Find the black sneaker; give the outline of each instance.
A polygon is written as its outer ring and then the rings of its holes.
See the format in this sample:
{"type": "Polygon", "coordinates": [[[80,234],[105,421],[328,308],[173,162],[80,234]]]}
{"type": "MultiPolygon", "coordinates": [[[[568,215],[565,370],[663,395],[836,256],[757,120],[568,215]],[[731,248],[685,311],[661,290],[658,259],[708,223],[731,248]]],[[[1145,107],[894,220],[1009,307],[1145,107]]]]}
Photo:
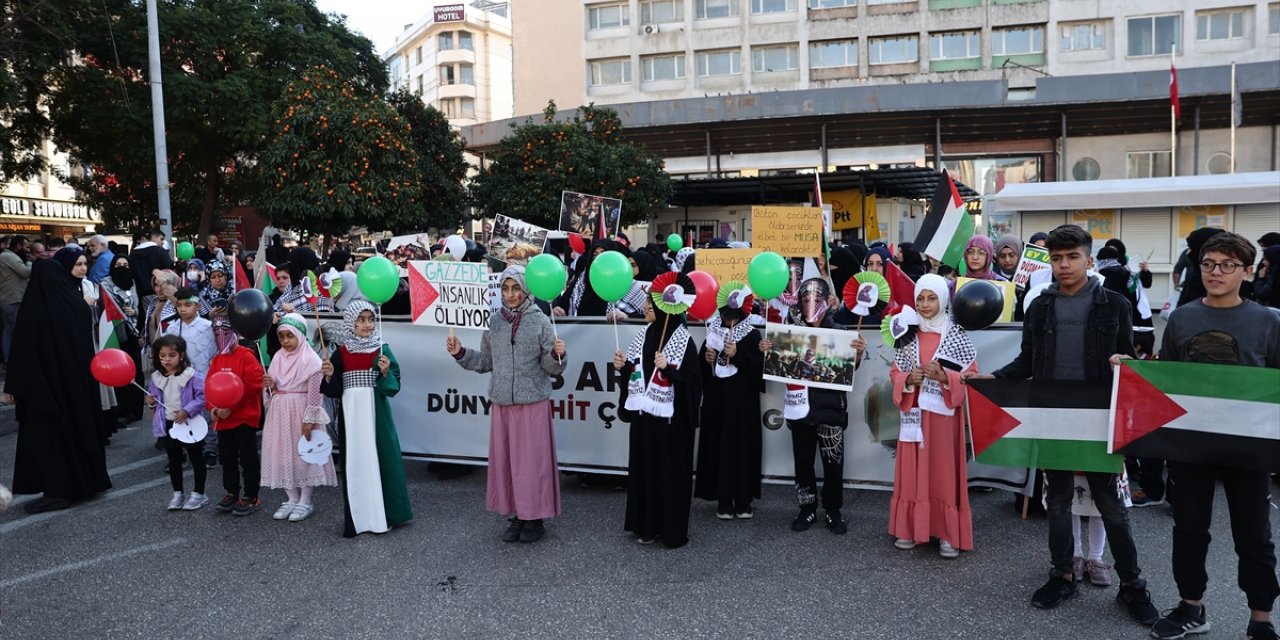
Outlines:
{"type": "Polygon", "coordinates": [[[246,497],[239,500],[232,510],[233,515],[238,516],[247,516],[261,509],[262,503],[260,498],[256,498],[250,499],[246,497]]]}
{"type": "Polygon", "coordinates": [[[542,520],[538,520],[526,521],[522,530],[519,535],[519,541],[523,543],[530,543],[535,542],[540,539],[545,532],[545,527],[542,520]]]}
{"type": "Polygon", "coordinates": [[[1151,637],[1163,640],[1175,640],[1183,638],[1187,635],[1204,633],[1210,630],[1210,624],[1206,621],[1205,608],[1201,605],[1191,605],[1181,601],[1178,606],[1166,612],[1164,616],[1154,623],[1150,633],[1151,637]]]}
{"type": "Polygon", "coordinates": [[[799,513],[795,520],[791,523],[791,530],[798,532],[802,532],[808,530],[812,524],[816,521],[816,508],[801,508],[799,513]]]}
{"type": "Polygon", "coordinates": [[[1251,621],[1247,627],[1246,640],[1277,640],[1278,636],[1275,628],[1270,621],[1251,621]]]}
{"type": "Polygon", "coordinates": [[[219,512],[228,513],[232,512],[239,499],[238,496],[230,494],[226,494],[219,502],[214,505],[214,509],[219,512]]]}
{"type": "Polygon", "coordinates": [[[828,511],[826,514],[826,526],[833,534],[842,535],[846,534],[848,529],[846,523],[842,518],[840,512],[838,511],[828,511]]]}
{"type": "Polygon", "coordinates": [[[215,468],[218,463],[218,459],[217,454],[210,452],[204,454],[204,461],[206,468],[211,470],[215,468]]]}
{"type": "Polygon", "coordinates": [[[525,522],[514,517],[509,520],[510,524],[501,536],[501,540],[508,543],[515,542],[520,538],[521,531],[524,526],[525,522]]]}
{"type": "Polygon", "coordinates": [[[1062,578],[1051,576],[1047,582],[1033,594],[1031,601],[1034,607],[1045,609],[1053,609],[1065,601],[1079,594],[1074,580],[1066,580],[1062,578]]]}
{"type": "Polygon", "coordinates": [[[1150,594],[1146,587],[1146,580],[1139,580],[1128,585],[1122,584],[1116,597],[1116,601],[1126,607],[1131,617],[1145,626],[1153,626],[1160,618],[1159,610],[1152,605],[1150,594]]]}

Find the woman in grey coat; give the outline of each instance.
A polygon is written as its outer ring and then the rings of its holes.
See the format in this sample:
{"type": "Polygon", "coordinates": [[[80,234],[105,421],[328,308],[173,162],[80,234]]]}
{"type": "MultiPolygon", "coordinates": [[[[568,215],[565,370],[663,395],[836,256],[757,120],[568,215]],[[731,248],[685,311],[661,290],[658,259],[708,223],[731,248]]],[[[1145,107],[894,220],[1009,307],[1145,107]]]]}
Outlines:
{"type": "Polygon", "coordinates": [[[479,350],[464,349],[459,338],[451,334],[447,341],[447,350],[462,367],[480,373],[491,373],[489,393],[492,404],[486,508],[501,515],[514,514],[502,536],[504,542],[535,542],[546,531],[542,520],[558,515],[561,510],[558,469],[549,397],[552,389],[552,377],[565,371],[565,344],[556,337],[549,319],[535,304],[526,286],[523,266],[509,266],[501,275],[502,306],[491,316],[489,332],[484,333],[479,350]]]}

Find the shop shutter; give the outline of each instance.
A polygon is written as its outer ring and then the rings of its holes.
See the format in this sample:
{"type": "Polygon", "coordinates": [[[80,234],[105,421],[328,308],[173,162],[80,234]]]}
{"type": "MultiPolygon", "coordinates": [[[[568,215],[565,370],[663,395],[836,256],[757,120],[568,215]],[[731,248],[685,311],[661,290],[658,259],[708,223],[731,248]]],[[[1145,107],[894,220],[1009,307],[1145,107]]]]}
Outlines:
{"type": "Polygon", "coordinates": [[[1066,217],[1064,212],[1058,211],[1038,212],[1022,212],[1021,217],[1021,239],[1026,243],[1035,232],[1048,232],[1065,223],[1066,217]]]}
{"type": "Polygon", "coordinates": [[[1280,232],[1280,203],[1266,203],[1264,204],[1236,205],[1232,223],[1232,230],[1248,239],[1260,251],[1256,241],[1267,232],[1280,232]]]}
{"type": "Polygon", "coordinates": [[[1119,216],[1120,236],[1126,247],[1130,260],[1134,263],[1146,261],[1152,265],[1169,265],[1173,261],[1172,238],[1172,216],[1169,208],[1154,208],[1152,209],[1126,209],[1121,211],[1119,216]]]}

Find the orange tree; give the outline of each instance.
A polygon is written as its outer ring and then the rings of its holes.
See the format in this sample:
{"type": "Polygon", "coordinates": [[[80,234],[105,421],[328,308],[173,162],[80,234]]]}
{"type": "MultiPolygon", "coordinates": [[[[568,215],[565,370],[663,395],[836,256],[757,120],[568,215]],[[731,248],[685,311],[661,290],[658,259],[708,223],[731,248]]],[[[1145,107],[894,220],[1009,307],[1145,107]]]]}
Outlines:
{"type": "Polygon", "coordinates": [[[410,127],[409,142],[418,156],[418,164],[414,169],[422,189],[417,205],[420,224],[413,231],[431,228],[454,229],[463,221],[469,200],[465,185],[468,169],[464,156],[465,142],[459,132],[450,126],[446,115],[435,107],[424,104],[421,98],[404,89],[390,95],[387,100],[410,127]]]}
{"type": "Polygon", "coordinates": [[[344,233],[353,225],[364,225],[372,230],[411,231],[421,226],[422,185],[414,170],[420,159],[411,142],[410,125],[386,101],[342,79],[334,70],[324,67],[312,67],[288,85],[273,109],[276,130],[259,159],[263,190],[256,202],[261,212],[279,226],[329,234],[344,233]]]}
{"type": "Polygon", "coordinates": [[[581,108],[571,120],[557,122],[555,102],[549,102],[542,123],[527,122],[517,126],[501,141],[490,162],[472,181],[471,190],[473,201],[488,215],[502,214],[551,229],[558,228],[561,191],[573,191],[622,199],[622,225],[642,222],[665,206],[673,190],[661,160],[640,146],[623,140],[620,119],[615,111],[590,105],[581,108]]]}

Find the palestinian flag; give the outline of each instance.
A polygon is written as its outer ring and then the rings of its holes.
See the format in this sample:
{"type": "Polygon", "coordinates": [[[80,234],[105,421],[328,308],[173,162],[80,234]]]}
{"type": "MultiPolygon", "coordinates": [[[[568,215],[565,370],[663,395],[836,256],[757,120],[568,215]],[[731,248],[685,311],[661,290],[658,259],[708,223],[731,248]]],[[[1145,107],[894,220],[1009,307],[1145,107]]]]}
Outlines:
{"type": "Polygon", "coordinates": [[[99,350],[120,347],[117,335],[116,328],[126,321],[126,317],[114,298],[108,292],[104,286],[100,285],[99,300],[104,310],[98,322],[98,340],[99,350]]]}
{"type": "Polygon", "coordinates": [[[252,284],[241,262],[236,258],[232,258],[235,272],[234,275],[234,291],[240,291],[252,288],[252,284]]]}
{"type": "Polygon", "coordinates": [[[929,256],[958,269],[962,266],[965,247],[974,234],[975,227],[972,216],[966,211],[963,200],[949,174],[943,170],[928,212],[914,243],[914,247],[929,256]]]}
{"type": "Polygon", "coordinates": [[[1280,369],[1167,361],[1126,361],[1114,379],[1109,450],[1123,454],[1202,464],[1218,465],[1265,471],[1280,471],[1280,369]]]}
{"type": "Polygon", "coordinates": [[[263,266],[257,270],[256,277],[256,287],[269,296],[276,290],[276,266],[263,261],[263,266]]]}
{"type": "Polygon", "coordinates": [[[1104,382],[1043,380],[969,380],[968,408],[974,452],[978,462],[1007,467],[1121,473],[1123,456],[1108,454],[1108,419],[1110,404],[1110,385],[1104,382]]]}

